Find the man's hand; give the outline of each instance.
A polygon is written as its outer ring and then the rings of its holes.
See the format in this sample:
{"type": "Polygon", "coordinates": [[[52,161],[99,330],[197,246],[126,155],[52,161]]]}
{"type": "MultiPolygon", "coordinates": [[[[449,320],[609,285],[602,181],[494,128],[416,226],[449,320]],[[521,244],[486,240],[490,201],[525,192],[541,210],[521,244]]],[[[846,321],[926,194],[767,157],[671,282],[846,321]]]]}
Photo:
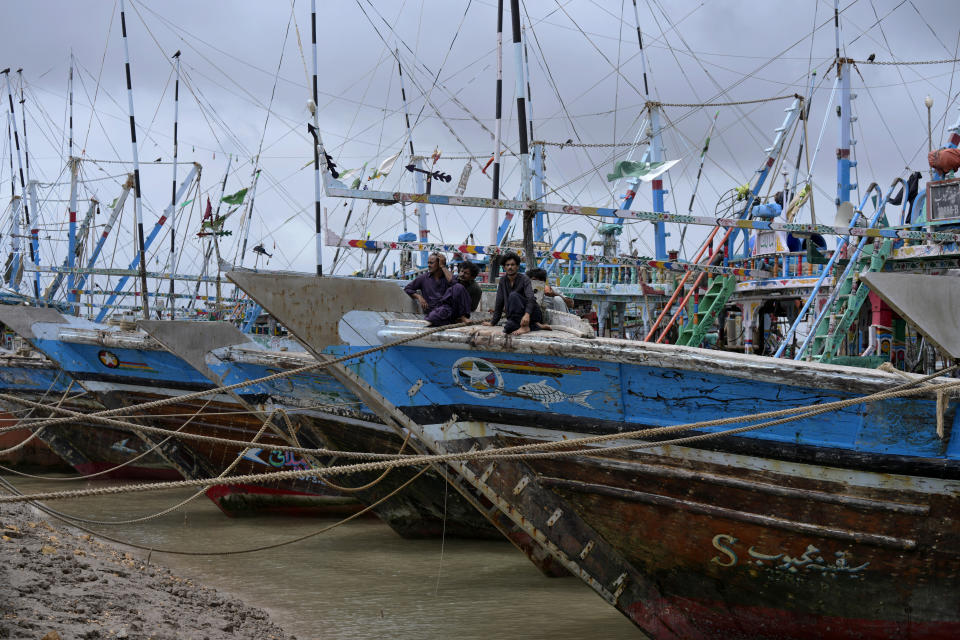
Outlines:
{"type": "Polygon", "coordinates": [[[529,329],[530,321],[530,315],[529,313],[525,313],[522,317],[520,324],[521,327],[529,329]]]}
{"type": "Polygon", "coordinates": [[[492,323],[489,321],[483,321],[482,324],[482,326],[492,326],[492,323]]]}
{"type": "Polygon", "coordinates": [[[428,309],[428,304],[424,297],[420,294],[416,294],[416,300],[420,306],[422,311],[426,313],[428,309]]]}

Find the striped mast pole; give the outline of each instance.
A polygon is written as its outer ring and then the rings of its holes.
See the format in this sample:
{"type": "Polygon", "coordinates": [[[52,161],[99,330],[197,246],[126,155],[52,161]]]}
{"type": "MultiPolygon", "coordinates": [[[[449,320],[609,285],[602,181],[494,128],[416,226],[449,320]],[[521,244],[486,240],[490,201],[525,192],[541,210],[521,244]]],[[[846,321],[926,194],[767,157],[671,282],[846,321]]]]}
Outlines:
{"type": "MultiPolygon", "coordinates": [[[[500,166],[502,121],[502,101],[503,67],[502,44],[503,38],[502,34],[503,26],[503,0],[498,0],[497,27],[497,40],[496,53],[497,71],[495,101],[495,134],[493,162],[493,175],[492,198],[499,199],[500,195],[500,166]]],[[[497,244],[497,239],[499,223],[497,209],[493,209],[491,213],[490,226],[491,237],[490,242],[491,246],[497,244]]]]}
{"type": "MultiPolygon", "coordinates": [[[[410,122],[407,98],[405,92],[405,86],[402,65],[399,55],[399,49],[395,49],[395,54],[398,65],[401,95],[404,111],[410,155],[410,161],[420,169],[421,162],[415,159],[415,153],[412,138],[412,130],[410,122]]],[[[416,206],[418,217],[418,232],[420,242],[429,242],[429,233],[427,226],[426,205],[421,203],[416,206]]],[[[423,174],[415,171],[412,175],[412,179],[414,191],[419,192],[423,191],[423,174]]],[[[422,266],[426,265],[428,256],[426,252],[421,252],[420,261],[422,266]]],[[[408,229],[404,205],[403,210],[403,221],[404,233],[408,229]]]]}
{"type": "Polygon", "coordinates": [[[851,168],[857,165],[851,159],[851,148],[855,143],[851,138],[851,124],[854,120],[852,116],[851,101],[853,97],[851,93],[851,78],[852,66],[847,59],[841,57],[839,10],[839,0],[834,0],[835,51],[837,72],[840,81],[838,102],[840,106],[839,129],[839,146],[836,153],[837,163],[837,189],[836,204],[838,208],[842,203],[850,201],[852,191],[857,188],[857,184],[851,184],[851,168]]]}
{"type": "Polygon", "coordinates": [[[21,200],[16,194],[16,182],[13,161],[13,151],[14,145],[11,120],[15,116],[8,111],[7,123],[8,127],[8,136],[11,200],[12,209],[11,216],[11,229],[10,233],[12,258],[8,281],[8,286],[15,291],[19,291],[19,281],[16,276],[18,271],[21,257],[20,236],[20,212],[21,200]]]}
{"type": "Polygon", "coordinates": [[[314,150],[315,219],[316,272],[318,276],[323,276],[323,254],[322,221],[320,167],[319,123],[318,108],[318,71],[317,48],[316,5],[316,0],[311,0],[311,26],[313,71],[312,82],[312,109],[314,136],[313,144],[314,150]]]}
{"type": "MultiPolygon", "coordinates": [[[[521,200],[530,201],[530,175],[526,104],[524,85],[523,45],[522,45],[519,0],[511,0],[511,16],[515,66],[515,90],[519,136],[521,179],[521,200]]],[[[523,214],[523,245],[526,256],[534,256],[533,224],[535,212],[527,209],[523,214]]],[[[526,267],[531,268],[534,263],[529,261],[526,267]]]]}
{"type": "Polygon", "coordinates": [[[128,40],[125,19],[125,5],[124,0],[120,0],[120,7],[121,27],[125,58],[125,71],[128,99],[128,106],[134,169],[134,208],[138,238],[139,266],[142,296],[142,306],[144,319],[149,319],[149,301],[146,271],[146,260],[141,197],[141,185],[133,98],[128,40]]]}
{"type": "MultiPolygon", "coordinates": [[[[30,175],[29,154],[27,135],[27,121],[26,117],[24,85],[21,67],[17,71],[20,89],[20,100],[23,131],[25,176],[27,184],[27,193],[30,205],[34,212],[34,224],[31,229],[31,249],[35,267],[40,265],[39,240],[39,207],[36,189],[36,181],[32,180],[30,175]]],[[[40,292],[40,271],[34,271],[34,292],[40,292]]]]}
{"type": "Polygon", "coordinates": [[[175,269],[176,235],[176,226],[175,222],[176,210],[177,172],[178,150],[178,124],[179,102],[180,58],[181,53],[179,49],[173,56],[175,63],[174,115],[173,130],[173,143],[171,203],[172,207],[170,221],[170,249],[168,262],[170,275],[168,302],[171,320],[175,314],[175,282],[173,276],[175,269]]]}
{"type": "MultiPolygon", "coordinates": [[[[6,76],[6,81],[8,97],[8,102],[14,142],[18,163],[21,192],[21,206],[24,213],[24,220],[29,227],[30,224],[29,210],[26,195],[26,184],[24,174],[24,167],[20,147],[19,136],[13,103],[12,92],[9,73],[11,69],[7,68],[1,72],[6,76]]],[[[32,244],[29,244],[31,262],[35,262],[35,253],[32,244]]],[[[17,232],[19,236],[20,231],[18,218],[17,223],[17,232]]],[[[35,288],[35,297],[39,298],[39,291],[35,288]]],[[[19,246],[19,239],[17,243],[19,246]]]]}
{"type": "MultiPolygon", "coordinates": [[[[533,199],[538,201],[544,197],[544,146],[534,144],[531,157],[531,171],[532,193],[533,199]]],[[[531,76],[529,66],[529,57],[525,27],[521,29],[522,35],[526,88],[528,127],[528,133],[530,141],[534,141],[532,106],[531,76]]],[[[535,215],[534,230],[534,239],[539,242],[544,241],[546,230],[544,223],[546,214],[538,210],[535,215]]]]}
{"type": "Polygon", "coordinates": [[[70,68],[68,79],[69,129],[68,148],[68,159],[70,171],[70,198],[68,214],[68,243],[67,266],[69,270],[67,277],[67,301],[74,304],[79,298],[75,292],[76,278],[74,272],[76,256],[76,223],[78,179],[79,165],[78,160],[74,156],[73,97],[74,57],[71,49],[70,68]]]}
{"type": "MultiPolygon", "coordinates": [[[[500,167],[502,120],[502,102],[503,66],[502,43],[503,20],[504,6],[503,0],[498,0],[497,13],[497,32],[496,55],[497,73],[495,99],[495,135],[493,162],[492,199],[500,199],[500,167]]],[[[499,209],[490,209],[490,245],[498,245],[499,219],[499,209]]],[[[490,282],[495,279],[499,270],[499,263],[491,258],[490,265],[490,282]]]]}

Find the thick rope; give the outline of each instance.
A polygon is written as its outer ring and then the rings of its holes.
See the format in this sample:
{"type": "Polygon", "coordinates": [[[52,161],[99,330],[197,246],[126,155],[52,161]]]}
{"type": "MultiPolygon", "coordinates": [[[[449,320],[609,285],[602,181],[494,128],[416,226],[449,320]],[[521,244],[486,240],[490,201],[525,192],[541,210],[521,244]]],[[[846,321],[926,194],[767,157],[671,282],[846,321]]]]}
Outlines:
{"type": "MultiPolygon", "coordinates": [[[[86,496],[155,491],[181,487],[212,486],[235,483],[260,483],[271,480],[288,479],[310,476],[321,477],[441,462],[463,462],[479,460],[542,458],[544,454],[527,454],[532,450],[550,450],[611,440],[666,434],[721,424],[727,424],[793,413],[806,412],[773,422],[750,425],[727,431],[709,433],[673,440],[618,446],[616,450],[627,448],[635,449],[666,446],[677,443],[711,439],[762,428],[768,426],[797,420],[808,415],[816,415],[837,409],[894,398],[915,396],[943,390],[960,388],[960,380],[919,388],[902,388],[836,402],[701,422],[583,438],[447,454],[407,456],[401,459],[379,461],[308,470],[296,470],[232,477],[230,482],[202,479],[79,490],[67,492],[51,492],[21,496],[0,497],[0,503],[61,499],[86,496]],[[810,406],[817,407],[809,412],[810,406]]],[[[602,453],[599,449],[569,451],[550,451],[550,455],[557,457],[602,453]]],[[[943,373],[941,372],[902,386],[912,386],[943,373]]],[[[955,365],[942,371],[952,370],[959,365],[955,365]]]]}
{"type": "MultiPolygon", "coordinates": [[[[25,447],[31,442],[39,436],[41,429],[34,430],[29,436],[19,443],[7,449],[0,450],[0,458],[13,453],[25,447]]],[[[71,380],[60,399],[55,406],[60,407],[67,397],[74,384],[74,380],[71,380]]],[[[47,395],[59,378],[59,373],[41,398],[41,400],[47,395]]],[[[30,413],[23,417],[29,417],[30,413]]],[[[20,426],[19,420],[16,426],[20,426]]]]}
{"type": "MultiPolygon", "coordinates": [[[[169,549],[158,549],[115,538],[82,526],[59,516],[56,511],[38,502],[31,502],[32,505],[69,525],[77,528],[99,538],[115,543],[145,551],[184,556],[220,556],[246,554],[278,548],[302,541],[330,531],[366,514],[410,485],[428,470],[430,466],[425,466],[420,471],[388,494],[353,514],[341,520],[309,534],[278,543],[247,549],[211,552],[184,551],[169,549]]],[[[15,495],[25,495],[20,493],[8,482],[0,476],[0,483],[15,495]]]]}
{"type": "MultiPolygon", "coordinates": [[[[357,487],[347,487],[336,484],[329,480],[324,480],[324,483],[336,491],[344,493],[353,493],[367,490],[375,486],[385,479],[395,467],[389,467],[380,476],[364,485],[357,487]]],[[[411,433],[412,432],[408,432],[403,441],[398,451],[397,456],[402,455],[408,443],[411,433]]]]}
{"type": "MultiPolygon", "coordinates": [[[[118,420],[90,414],[84,414],[63,408],[53,408],[59,412],[78,418],[110,425],[139,430],[145,433],[153,433],[161,435],[175,436],[181,439],[240,447],[246,446],[251,443],[246,440],[237,440],[204,435],[187,432],[171,431],[167,429],[118,420]]],[[[271,444],[271,449],[279,451],[321,455],[336,455],[342,457],[352,457],[372,459],[378,459],[382,458],[391,459],[396,458],[394,454],[353,453],[324,448],[314,449],[285,445],[271,444]]],[[[6,398],[18,402],[30,405],[37,404],[25,399],[0,394],[0,399],[6,398]]]]}
{"type": "MultiPolygon", "coordinates": [[[[431,328],[419,333],[382,345],[358,352],[277,373],[224,386],[217,387],[185,395],[171,397],[145,403],[82,415],[88,419],[125,414],[144,409],[150,409],[193,400],[215,394],[227,392],[332,366],[348,360],[366,357],[368,355],[423,338],[442,331],[478,324],[481,321],[477,320],[431,328]]],[[[72,422],[72,418],[58,418],[31,424],[30,428],[35,428],[72,422]]],[[[15,424],[13,427],[0,428],[0,433],[22,428],[15,424]]],[[[0,398],[12,399],[21,403],[27,402],[5,394],[0,394],[0,398]]]]}
{"type": "MultiPolygon", "coordinates": [[[[206,492],[207,488],[201,488],[188,498],[162,511],[149,515],[126,520],[105,521],[88,519],[61,512],[55,512],[60,517],[75,523],[81,522],[86,524],[99,525],[125,525],[149,521],[163,516],[191,502],[206,492]]],[[[249,446],[235,458],[217,477],[219,479],[227,476],[237,465],[249,449],[249,446]]],[[[267,426],[266,420],[250,444],[255,444],[263,434],[267,426]]],[[[56,511],[50,508],[50,512],[56,511]]]]}

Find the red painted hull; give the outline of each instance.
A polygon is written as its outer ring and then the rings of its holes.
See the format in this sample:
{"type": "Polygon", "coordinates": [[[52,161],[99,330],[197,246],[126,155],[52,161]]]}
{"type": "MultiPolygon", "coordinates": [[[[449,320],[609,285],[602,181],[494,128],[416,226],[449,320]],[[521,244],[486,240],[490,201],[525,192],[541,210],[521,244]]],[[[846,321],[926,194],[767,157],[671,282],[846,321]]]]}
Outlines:
{"type": "Polygon", "coordinates": [[[351,515],[361,510],[363,506],[358,500],[330,495],[320,495],[269,487],[246,485],[222,485],[209,488],[205,493],[225,514],[232,517],[269,514],[297,517],[340,516],[351,515]]]}

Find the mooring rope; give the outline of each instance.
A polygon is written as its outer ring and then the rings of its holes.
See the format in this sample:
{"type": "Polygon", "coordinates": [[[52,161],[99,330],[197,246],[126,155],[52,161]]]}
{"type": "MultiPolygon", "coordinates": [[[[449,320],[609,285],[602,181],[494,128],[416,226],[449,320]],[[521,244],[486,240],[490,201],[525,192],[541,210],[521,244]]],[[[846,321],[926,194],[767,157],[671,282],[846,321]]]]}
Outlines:
{"type": "MultiPolygon", "coordinates": [[[[193,400],[215,394],[227,392],[332,366],[350,360],[360,358],[397,346],[423,338],[438,332],[478,324],[480,320],[476,320],[431,328],[395,341],[332,359],[319,361],[313,364],[280,372],[259,378],[242,381],[231,385],[221,386],[184,395],[175,396],[140,404],[87,414],[79,414],[86,418],[93,419],[130,413],[139,410],[150,409],[193,400]]],[[[32,423],[29,428],[35,428],[73,422],[71,417],[65,417],[32,423]]],[[[5,394],[0,394],[0,399],[11,399],[21,403],[30,402],[5,394]]],[[[21,428],[18,424],[13,426],[0,428],[0,433],[21,428]]]]}
{"type": "MultiPolygon", "coordinates": [[[[788,416],[777,424],[794,421],[809,415],[815,415],[837,409],[889,399],[960,389],[960,380],[919,388],[909,388],[960,366],[954,365],[934,374],[886,391],[855,398],[818,405],[810,405],[775,411],[627,432],[549,442],[446,454],[406,456],[397,459],[360,463],[317,469],[284,471],[231,477],[229,482],[211,479],[200,479],[59,492],[50,492],[21,496],[0,497],[0,503],[63,499],[88,496],[154,491],[185,487],[213,486],[241,483],[260,483],[272,480],[292,479],[311,476],[320,478],[396,467],[445,462],[464,462],[480,460],[517,459],[543,457],[545,452],[555,457],[574,455],[595,455],[604,451],[597,449],[558,451],[553,450],[618,439],[656,436],[699,428],[756,420],[762,418],[788,416]],[[540,449],[540,454],[529,452],[540,449]]],[[[725,431],[709,433],[672,440],[617,446],[615,450],[659,447],[695,440],[705,440],[762,428],[769,426],[766,422],[725,431]]]]}
{"type": "MultiPolygon", "coordinates": [[[[115,538],[80,525],[58,515],[56,511],[39,502],[29,501],[32,505],[51,516],[92,535],[105,540],[144,551],[184,556],[224,556],[251,553],[279,548],[305,540],[330,531],[366,514],[394,496],[411,484],[427,471],[431,467],[427,465],[409,479],[383,497],[345,518],[314,532],[288,540],[282,542],[246,549],[210,552],[196,551],[186,551],[171,549],[159,549],[115,538]]],[[[15,495],[23,495],[5,479],[0,475],[0,484],[4,485],[8,491],[15,495]]]]}

